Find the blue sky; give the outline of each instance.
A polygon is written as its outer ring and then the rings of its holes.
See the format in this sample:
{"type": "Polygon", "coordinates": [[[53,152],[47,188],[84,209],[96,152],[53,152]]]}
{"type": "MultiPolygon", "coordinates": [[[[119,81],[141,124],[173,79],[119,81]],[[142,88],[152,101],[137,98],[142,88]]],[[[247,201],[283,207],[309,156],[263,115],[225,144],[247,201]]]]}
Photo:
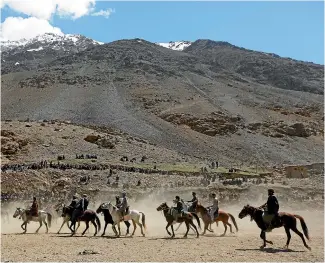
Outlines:
{"type": "MultiPolygon", "coordinates": [[[[165,42],[181,40],[211,39],[221,41],[227,41],[235,45],[254,50],[276,53],[281,56],[290,57],[301,60],[324,64],[324,2],[319,2],[96,2],[95,9],[100,10],[115,9],[108,18],[101,16],[82,16],[76,19],[63,18],[55,13],[48,22],[53,26],[60,28],[63,33],[81,34],[99,41],[106,42],[122,39],[141,38],[154,42],[165,42]]],[[[19,13],[8,7],[3,9],[1,23],[11,16],[20,16],[24,18],[29,16],[19,13]]]]}

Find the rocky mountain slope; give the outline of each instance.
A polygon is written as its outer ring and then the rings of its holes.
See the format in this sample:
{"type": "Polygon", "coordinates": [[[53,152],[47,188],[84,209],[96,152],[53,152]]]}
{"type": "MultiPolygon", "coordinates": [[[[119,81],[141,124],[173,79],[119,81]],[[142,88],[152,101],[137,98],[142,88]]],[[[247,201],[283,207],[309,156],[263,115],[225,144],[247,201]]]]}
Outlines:
{"type": "MultiPolygon", "coordinates": [[[[49,45],[47,49],[36,51],[21,51],[20,56],[27,56],[24,66],[12,67],[17,48],[3,52],[2,73],[2,119],[58,119],[90,124],[110,126],[168,148],[196,157],[217,159],[227,164],[236,162],[270,164],[306,162],[323,162],[323,84],[324,70],[323,66],[289,59],[236,47],[228,43],[208,40],[197,40],[182,50],[174,50],[176,44],[166,47],[140,39],[116,41],[101,45],[90,40],[84,45],[71,45],[71,50],[58,52],[49,45]],[[37,60],[32,59],[29,54],[37,54],[37,60]]],[[[27,49],[37,49],[41,46],[37,44],[27,49]]]]}

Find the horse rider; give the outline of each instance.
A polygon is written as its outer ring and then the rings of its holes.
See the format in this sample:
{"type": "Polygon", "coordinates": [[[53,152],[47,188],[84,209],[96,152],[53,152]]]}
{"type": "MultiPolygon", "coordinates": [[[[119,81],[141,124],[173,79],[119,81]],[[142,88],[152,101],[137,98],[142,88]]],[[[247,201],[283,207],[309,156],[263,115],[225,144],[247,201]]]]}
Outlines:
{"type": "Polygon", "coordinates": [[[116,207],[119,208],[120,208],[121,204],[120,196],[115,196],[116,200],[116,207]]]}
{"type": "Polygon", "coordinates": [[[86,209],[87,211],[87,209],[89,202],[86,194],[83,194],[83,196],[77,203],[75,207],[75,210],[73,211],[71,221],[72,221],[71,225],[74,225],[79,217],[83,214],[86,209]]]}
{"type": "Polygon", "coordinates": [[[129,207],[128,202],[126,195],[126,192],[123,191],[122,194],[122,200],[119,207],[119,211],[121,212],[121,220],[123,220],[124,215],[128,214],[129,210],[128,212],[129,207]]]}
{"type": "Polygon", "coordinates": [[[279,204],[277,199],[274,194],[274,190],[272,189],[268,189],[268,201],[259,208],[263,209],[267,208],[266,209],[263,214],[263,218],[269,218],[270,222],[269,226],[268,226],[267,230],[271,230],[272,228],[279,219],[278,210],[279,212],[279,204]]]}
{"type": "Polygon", "coordinates": [[[175,200],[172,201],[176,204],[176,205],[177,206],[172,208],[176,209],[177,213],[175,217],[175,221],[177,221],[179,217],[180,217],[184,216],[183,205],[181,201],[179,196],[177,196],[176,195],[175,200]]]}
{"type": "Polygon", "coordinates": [[[214,193],[212,193],[211,196],[212,205],[210,207],[210,217],[212,222],[214,221],[215,215],[214,217],[215,212],[218,212],[219,208],[219,202],[217,198],[216,199],[216,194],[214,193]]]}
{"type": "Polygon", "coordinates": [[[195,211],[196,207],[198,203],[198,199],[195,192],[192,192],[192,196],[193,196],[191,200],[186,202],[191,202],[191,205],[188,210],[195,211]]]}
{"type": "Polygon", "coordinates": [[[39,208],[38,203],[35,196],[34,198],[33,196],[33,202],[31,207],[30,208],[30,216],[33,217],[38,217],[38,206],[39,208]]]}
{"type": "Polygon", "coordinates": [[[74,195],[71,202],[68,207],[71,207],[72,209],[76,209],[75,208],[77,204],[77,196],[74,195]]]}

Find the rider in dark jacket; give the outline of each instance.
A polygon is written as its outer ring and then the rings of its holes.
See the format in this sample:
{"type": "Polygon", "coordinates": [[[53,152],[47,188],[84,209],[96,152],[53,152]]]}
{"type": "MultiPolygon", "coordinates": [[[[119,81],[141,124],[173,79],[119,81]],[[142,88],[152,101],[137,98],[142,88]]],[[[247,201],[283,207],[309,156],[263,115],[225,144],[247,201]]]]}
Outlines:
{"type": "Polygon", "coordinates": [[[268,189],[268,198],[267,202],[263,205],[262,204],[261,208],[267,208],[267,213],[270,215],[274,215],[273,219],[272,219],[269,227],[267,228],[272,228],[272,226],[276,224],[279,219],[278,210],[279,212],[279,204],[277,199],[274,195],[274,190],[272,189],[268,189]]]}
{"type": "Polygon", "coordinates": [[[75,210],[73,212],[71,220],[71,226],[75,224],[78,218],[83,214],[85,210],[87,210],[88,205],[89,201],[88,202],[87,196],[88,195],[84,194],[82,200],[81,198],[77,204],[76,203],[75,210]]]}
{"type": "Polygon", "coordinates": [[[34,217],[37,217],[38,215],[38,204],[36,198],[37,197],[33,197],[33,201],[32,205],[30,209],[30,215],[34,217]]]}
{"type": "Polygon", "coordinates": [[[195,192],[192,192],[192,194],[193,198],[189,201],[186,202],[191,202],[192,204],[189,209],[190,210],[194,210],[194,212],[198,203],[198,199],[195,192]]]}
{"type": "Polygon", "coordinates": [[[77,203],[77,197],[75,196],[73,196],[73,200],[71,202],[69,206],[70,207],[74,209],[76,207],[77,203]]]}
{"type": "Polygon", "coordinates": [[[177,221],[179,217],[180,217],[184,216],[183,209],[183,205],[181,201],[179,196],[176,196],[174,202],[176,205],[175,209],[177,210],[177,214],[175,220],[177,221]]]}

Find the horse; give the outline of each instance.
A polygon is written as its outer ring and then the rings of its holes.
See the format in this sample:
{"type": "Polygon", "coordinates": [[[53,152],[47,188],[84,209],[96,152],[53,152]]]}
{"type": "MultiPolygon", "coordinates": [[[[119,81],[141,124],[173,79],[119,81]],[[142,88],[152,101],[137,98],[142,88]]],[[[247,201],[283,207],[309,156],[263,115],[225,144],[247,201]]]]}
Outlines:
{"type": "MultiPolygon", "coordinates": [[[[195,209],[193,209],[189,204],[188,206],[188,202],[184,202],[182,199],[181,202],[183,205],[183,211],[186,212],[194,212],[194,213],[196,212],[195,209]]],[[[176,233],[180,227],[183,223],[182,221],[175,230],[176,233]]],[[[190,225],[190,229],[194,231],[192,232],[195,232],[195,229],[191,226],[190,225]]],[[[200,213],[199,212],[197,215],[200,219],[201,217],[200,213]]],[[[213,232],[213,230],[208,230],[211,232],[213,232]]],[[[211,227],[211,224],[210,225],[211,227]]]]}
{"type": "MultiPolygon", "coordinates": [[[[112,227],[115,234],[116,232],[116,230],[112,216],[110,213],[108,208],[105,208],[105,203],[102,203],[98,208],[96,211],[97,214],[102,213],[103,213],[104,217],[105,225],[103,232],[101,236],[104,236],[105,234],[106,228],[108,224],[112,224],[113,225],[112,227]]],[[[126,236],[127,235],[129,234],[129,228],[131,224],[127,221],[124,221],[125,224],[127,228],[126,236]]]]}
{"type": "Polygon", "coordinates": [[[139,225],[141,229],[141,233],[143,237],[145,237],[145,233],[143,231],[143,227],[146,231],[145,215],[144,213],[136,210],[130,210],[128,214],[124,215],[121,220],[121,215],[116,206],[115,206],[110,202],[108,203],[104,203],[104,208],[106,205],[111,215],[114,222],[113,226],[113,232],[114,230],[116,236],[118,237],[121,235],[120,230],[120,222],[123,221],[127,221],[132,220],[133,225],[134,229],[132,234],[130,235],[133,236],[137,227],[136,225],[139,225]],[[115,227],[116,223],[118,226],[118,234],[116,231],[115,227]],[[141,223],[140,222],[141,214],[142,216],[141,223]]]}
{"type": "Polygon", "coordinates": [[[43,223],[45,224],[46,228],[46,233],[48,233],[48,227],[51,227],[52,215],[49,213],[42,210],[39,210],[38,212],[38,216],[28,216],[27,213],[28,210],[27,209],[17,208],[13,216],[13,218],[16,218],[18,215],[23,221],[23,225],[22,223],[21,228],[25,231],[22,233],[26,233],[27,231],[27,223],[29,223],[29,221],[38,222],[39,222],[40,226],[39,227],[36,231],[35,233],[38,233],[39,229],[42,227],[43,223]],[[46,221],[47,218],[47,223],[46,221]]]}
{"type": "MultiPolygon", "coordinates": [[[[304,218],[298,215],[285,212],[281,212],[277,215],[279,216],[279,221],[273,226],[271,230],[277,228],[284,227],[287,236],[287,240],[286,244],[284,248],[288,249],[291,237],[290,229],[298,235],[299,235],[302,240],[304,245],[307,249],[312,250],[307,244],[304,238],[304,236],[309,240],[310,240],[309,236],[309,232],[306,224],[304,218]],[[304,235],[300,232],[297,228],[297,217],[300,221],[303,231],[304,235]]],[[[266,248],[266,243],[273,245],[273,242],[266,240],[266,233],[267,227],[263,219],[263,210],[254,207],[249,205],[245,205],[241,211],[238,216],[241,220],[248,215],[251,217],[251,221],[255,221],[257,225],[261,230],[260,238],[263,239],[263,244],[260,249],[266,248]]]]}
{"type": "Polygon", "coordinates": [[[208,226],[214,222],[216,222],[221,221],[224,225],[225,230],[223,234],[220,236],[225,236],[225,235],[227,231],[227,224],[230,228],[230,232],[233,233],[234,233],[232,230],[232,225],[228,222],[230,217],[236,229],[236,232],[238,232],[238,227],[235,219],[233,215],[224,211],[219,209],[218,212],[218,216],[212,221],[209,213],[207,208],[206,208],[200,204],[197,204],[196,208],[196,212],[200,215],[205,225],[205,226],[204,230],[202,234],[203,236],[206,232],[207,229],[209,232],[213,232],[213,230],[208,229],[208,226]]]}
{"type": "MultiPolygon", "coordinates": [[[[83,236],[85,233],[89,228],[89,221],[90,223],[91,221],[95,228],[95,231],[94,236],[98,235],[97,234],[97,227],[98,225],[98,230],[99,232],[101,228],[101,224],[99,219],[95,211],[88,209],[84,211],[83,211],[82,215],[77,218],[78,224],[78,225],[77,229],[73,230],[72,227],[73,225],[75,229],[75,223],[71,223],[69,227],[72,233],[71,237],[72,236],[75,234],[78,229],[80,225],[80,221],[84,221],[86,225],[86,227],[84,231],[82,233],[83,236]]],[[[72,214],[72,213],[74,210],[74,208],[67,206],[69,207],[64,206],[62,210],[62,217],[64,217],[64,218],[68,216],[70,217],[69,220],[71,220],[72,214]]]]}
{"type": "MultiPolygon", "coordinates": [[[[64,224],[66,224],[69,229],[70,229],[68,222],[71,221],[71,220],[73,209],[69,209],[69,207],[66,207],[65,204],[60,204],[61,207],[62,205],[62,211],[61,216],[63,219],[63,221],[60,228],[57,233],[58,234],[59,234],[64,224]]],[[[59,215],[60,208],[59,206],[56,206],[55,210],[59,215]]],[[[76,231],[77,231],[80,225],[80,221],[78,221],[78,225],[76,231]]]]}
{"type": "Polygon", "coordinates": [[[173,212],[173,208],[168,207],[167,203],[165,202],[158,207],[157,206],[157,211],[163,211],[163,213],[167,222],[166,230],[169,235],[172,238],[176,237],[175,236],[174,230],[173,228],[173,224],[185,222],[187,229],[186,234],[185,232],[184,238],[187,238],[187,235],[189,231],[189,226],[191,225],[195,230],[197,234],[198,239],[199,235],[197,228],[193,222],[193,216],[196,220],[200,229],[200,222],[198,217],[195,213],[189,212],[185,212],[185,216],[179,217],[178,217],[177,221],[176,221],[174,216],[172,212],[173,212]],[[173,235],[168,230],[169,227],[171,227],[173,235]]]}

